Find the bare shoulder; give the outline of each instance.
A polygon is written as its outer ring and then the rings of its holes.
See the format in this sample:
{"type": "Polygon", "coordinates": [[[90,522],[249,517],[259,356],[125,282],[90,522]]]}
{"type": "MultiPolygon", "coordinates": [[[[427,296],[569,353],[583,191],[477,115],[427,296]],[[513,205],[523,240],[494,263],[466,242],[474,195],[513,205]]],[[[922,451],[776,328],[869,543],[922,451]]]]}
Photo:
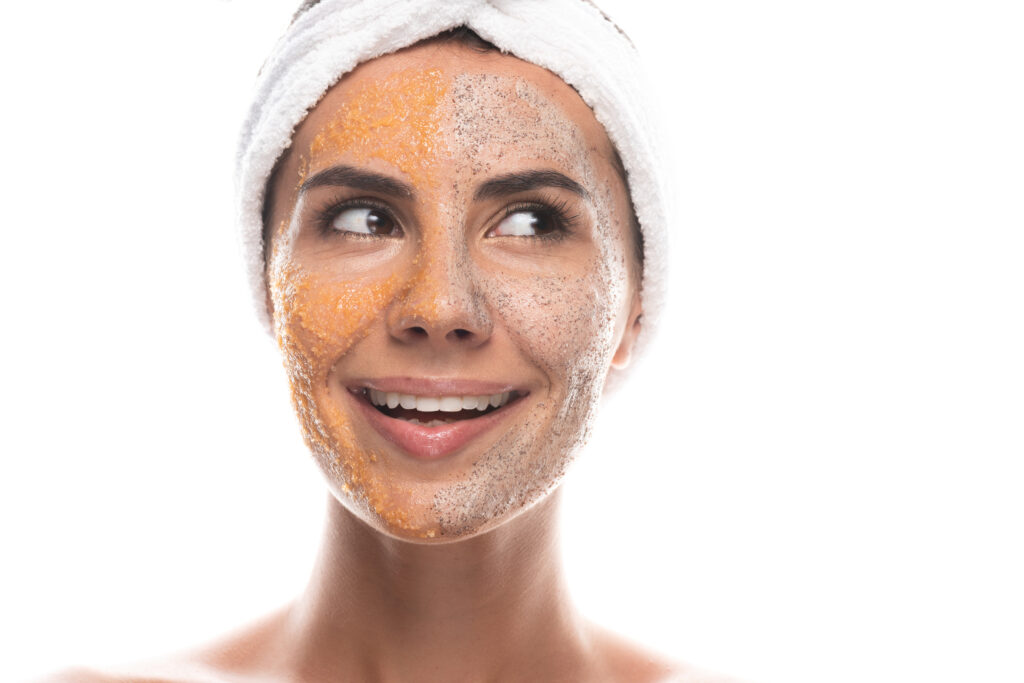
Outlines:
{"type": "Polygon", "coordinates": [[[189,662],[169,660],[163,663],[149,665],[145,664],[117,670],[101,671],[91,668],[77,667],[57,672],[41,679],[37,679],[34,683],[220,683],[233,679],[223,677],[206,667],[189,662]]]}
{"type": "Polygon", "coordinates": [[[129,665],[100,670],[92,668],[80,667],[64,670],[36,680],[32,683],[250,683],[265,681],[268,667],[261,654],[266,652],[270,632],[280,624],[284,609],[206,645],[167,656],[129,665]]]}
{"type": "Polygon", "coordinates": [[[186,653],[155,660],[101,670],[92,668],[78,667],[61,671],[44,678],[37,680],[33,683],[251,683],[255,679],[237,671],[205,661],[194,653],[186,653]]]}
{"type": "Polygon", "coordinates": [[[744,683],[737,679],[715,673],[674,659],[664,654],[652,650],[600,626],[592,625],[592,636],[595,649],[599,651],[606,663],[607,680],[625,683],[744,683]]]}
{"type": "Polygon", "coordinates": [[[120,679],[115,679],[94,670],[83,668],[73,668],[64,670],[47,675],[41,678],[34,679],[32,683],[115,683],[120,679]]]}
{"type": "Polygon", "coordinates": [[[102,672],[95,669],[80,667],[76,667],[54,673],[34,681],[34,683],[178,683],[187,679],[165,677],[155,672],[148,672],[141,669],[134,672],[102,672]]]}

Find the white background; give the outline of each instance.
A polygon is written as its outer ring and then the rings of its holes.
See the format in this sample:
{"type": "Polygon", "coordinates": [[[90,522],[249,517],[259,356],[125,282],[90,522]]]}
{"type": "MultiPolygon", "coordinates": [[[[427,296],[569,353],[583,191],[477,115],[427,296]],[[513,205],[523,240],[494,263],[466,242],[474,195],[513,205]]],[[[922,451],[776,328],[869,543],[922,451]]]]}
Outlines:
{"type": "MultiPolygon", "coordinates": [[[[761,681],[1024,681],[1023,497],[1024,411],[1024,24],[1015,2],[902,0],[642,3],[603,2],[649,60],[671,130],[681,216],[674,232],[672,307],[655,349],[621,397],[607,405],[600,430],[567,484],[565,531],[570,577],[586,612],[680,658],[761,681]]],[[[1,15],[3,225],[0,473],[0,679],[7,681],[70,663],[123,661],[200,642],[284,602],[302,587],[315,550],[325,494],[294,423],[276,350],[252,318],[235,249],[230,186],[235,135],[255,72],[292,10],[292,3],[62,1],[4,3],[1,15]]]]}

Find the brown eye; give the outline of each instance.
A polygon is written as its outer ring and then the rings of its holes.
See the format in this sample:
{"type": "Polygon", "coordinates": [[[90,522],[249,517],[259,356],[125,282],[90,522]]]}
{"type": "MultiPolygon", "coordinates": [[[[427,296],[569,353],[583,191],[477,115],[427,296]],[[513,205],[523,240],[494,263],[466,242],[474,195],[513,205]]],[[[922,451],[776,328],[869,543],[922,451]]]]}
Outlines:
{"type": "Polygon", "coordinates": [[[331,221],[331,228],[337,231],[359,234],[382,236],[400,236],[401,231],[392,217],[382,210],[368,207],[358,207],[341,210],[331,221]]]}
{"type": "Polygon", "coordinates": [[[511,212],[490,232],[491,236],[536,236],[548,234],[559,230],[559,225],[555,218],[546,212],[538,210],[529,210],[525,209],[511,212]]]}

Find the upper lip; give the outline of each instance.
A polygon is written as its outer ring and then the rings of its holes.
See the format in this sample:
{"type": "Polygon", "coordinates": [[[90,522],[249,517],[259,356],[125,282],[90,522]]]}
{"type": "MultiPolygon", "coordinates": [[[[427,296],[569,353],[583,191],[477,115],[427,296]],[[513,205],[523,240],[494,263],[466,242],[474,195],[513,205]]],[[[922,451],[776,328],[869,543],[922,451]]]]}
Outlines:
{"type": "Polygon", "coordinates": [[[480,395],[517,391],[526,393],[522,386],[508,382],[471,379],[441,378],[385,377],[357,380],[347,383],[350,388],[355,389],[369,388],[381,391],[423,396],[480,395]]]}

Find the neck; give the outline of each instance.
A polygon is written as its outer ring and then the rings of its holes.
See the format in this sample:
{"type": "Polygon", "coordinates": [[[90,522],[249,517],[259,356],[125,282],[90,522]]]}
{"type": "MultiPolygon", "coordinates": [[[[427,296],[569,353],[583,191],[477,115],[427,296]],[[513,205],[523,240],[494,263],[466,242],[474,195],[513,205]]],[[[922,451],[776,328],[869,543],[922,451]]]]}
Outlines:
{"type": "Polygon", "coordinates": [[[310,583],[291,613],[289,631],[300,653],[297,665],[306,672],[331,672],[347,680],[426,680],[460,680],[495,679],[510,671],[552,673],[555,666],[562,672],[585,656],[586,646],[583,627],[570,605],[562,574],[556,527],[558,493],[491,532],[461,541],[435,545],[397,540],[374,531],[331,498],[326,534],[310,583]]]}

